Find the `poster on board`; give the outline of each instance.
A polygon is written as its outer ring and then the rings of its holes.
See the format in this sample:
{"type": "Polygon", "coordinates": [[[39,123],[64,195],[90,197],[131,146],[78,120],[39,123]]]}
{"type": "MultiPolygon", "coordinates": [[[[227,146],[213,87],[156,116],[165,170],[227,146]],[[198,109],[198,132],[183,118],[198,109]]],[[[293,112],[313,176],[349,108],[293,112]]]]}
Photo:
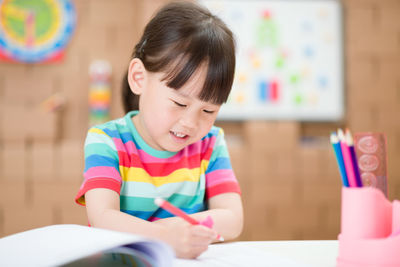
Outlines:
{"type": "Polygon", "coordinates": [[[234,84],[228,101],[221,109],[218,119],[223,120],[238,120],[255,119],[278,120],[319,121],[337,121],[343,118],[344,112],[343,42],[342,18],[340,2],[333,0],[253,0],[248,1],[240,0],[199,0],[205,6],[225,22],[235,35],[237,49],[236,54],[237,58],[234,84]]]}

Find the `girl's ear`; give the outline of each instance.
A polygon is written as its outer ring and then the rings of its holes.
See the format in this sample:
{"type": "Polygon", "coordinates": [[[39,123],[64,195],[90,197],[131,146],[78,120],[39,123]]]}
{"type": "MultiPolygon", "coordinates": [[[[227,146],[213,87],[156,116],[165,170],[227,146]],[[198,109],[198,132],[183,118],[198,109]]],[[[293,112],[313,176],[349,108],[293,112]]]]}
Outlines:
{"type": "Polygon", "coordinates": [[[146,74],[146,70],[141,60],[137,58],[133,58],[135,59],[132,59],[129,65],[128,74],[128,82],[132,92],[137,95],[139,95],[143,92],[145,83],[146,74]]]}

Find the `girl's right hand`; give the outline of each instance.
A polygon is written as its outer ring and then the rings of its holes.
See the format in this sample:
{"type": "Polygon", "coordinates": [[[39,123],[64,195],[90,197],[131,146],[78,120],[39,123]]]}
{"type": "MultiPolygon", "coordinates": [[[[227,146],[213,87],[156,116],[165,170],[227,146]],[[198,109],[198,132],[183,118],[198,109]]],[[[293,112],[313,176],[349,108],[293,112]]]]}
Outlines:
{"type": "Polygon", "coordinates": [[[198,257],[202,253],[208,249],[208,245],[218,236],[215,230],[206,227],[202,225],[192,225],[182,220],[175,220],[174,223],[170,223],[164,224],[165,228],[165,241],[172,246],[176,253],[176,257],[181,258],[192,259],[198,257]]]}

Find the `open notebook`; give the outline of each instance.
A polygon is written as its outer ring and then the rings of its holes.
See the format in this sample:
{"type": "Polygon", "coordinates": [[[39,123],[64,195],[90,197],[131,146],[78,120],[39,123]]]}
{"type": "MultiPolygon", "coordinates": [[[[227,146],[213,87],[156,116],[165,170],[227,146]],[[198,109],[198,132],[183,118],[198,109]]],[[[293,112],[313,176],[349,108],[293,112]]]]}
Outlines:
{"type": "Polygon", "coordinates": [[[174,254],[171,248],[167,245],[161,242],[135,235],[79,225],[63,224],[39,228],[11,235],[0,239],[0,265],[3,266],[154,266],[167,267],[173,265],[174,254]]]}
{"type": "Polygon", "coordinates": [[[262,249],[262,245],[257,246],[257,242],[245,242],[241,242],[225,243],[210,245],[208,249],[195,260],[175,259],[174,263],[174,267],[237,267],[249,266],[254,267],[309,267],[312,266],[296,261],[283,253],[276,253],[276,249],[262,249]]]}

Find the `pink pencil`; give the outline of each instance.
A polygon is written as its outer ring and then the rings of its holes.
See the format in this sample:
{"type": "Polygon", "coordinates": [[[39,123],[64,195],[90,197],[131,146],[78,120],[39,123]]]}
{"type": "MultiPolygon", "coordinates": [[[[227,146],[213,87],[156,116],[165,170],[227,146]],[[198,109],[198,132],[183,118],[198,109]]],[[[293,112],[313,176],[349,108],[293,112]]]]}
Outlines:
{"type": "Polygon", "coordinates": [[[344,163],[349,184],[349,187],[357,187],[357,184],[355,175],[351,156],[349,148],[346,143],[343,131],[340,128],[338,131],[338,135],[340,142],[343,158],[344,163]]]}
{"type": "Polygon", "coordinates": [[[345,138],[346,140],[346,144],[348,148],[352,164],[353,168],[353,171],[357,187],[362,187],[362,182],[358,165],[356,153],[355,152],[354,143],[350,130],[346,129],[346,134],[345,138]]]}
{"type": "MultiPolygon", "coordinates": [[[[197,225],[201,224],[200,222],[189,216],[186,213],[180,209],[172,205],[172,204],[165,200],[160,198],[156,198],[154,201],[155,204],[161,208],[165,209],[167,211],[176,216],[178,216],[188,222],[193,225],[197,225]]],[[[224,238],[218,234],[217,239],[220,241],[224,241],[224,238]]]]}

